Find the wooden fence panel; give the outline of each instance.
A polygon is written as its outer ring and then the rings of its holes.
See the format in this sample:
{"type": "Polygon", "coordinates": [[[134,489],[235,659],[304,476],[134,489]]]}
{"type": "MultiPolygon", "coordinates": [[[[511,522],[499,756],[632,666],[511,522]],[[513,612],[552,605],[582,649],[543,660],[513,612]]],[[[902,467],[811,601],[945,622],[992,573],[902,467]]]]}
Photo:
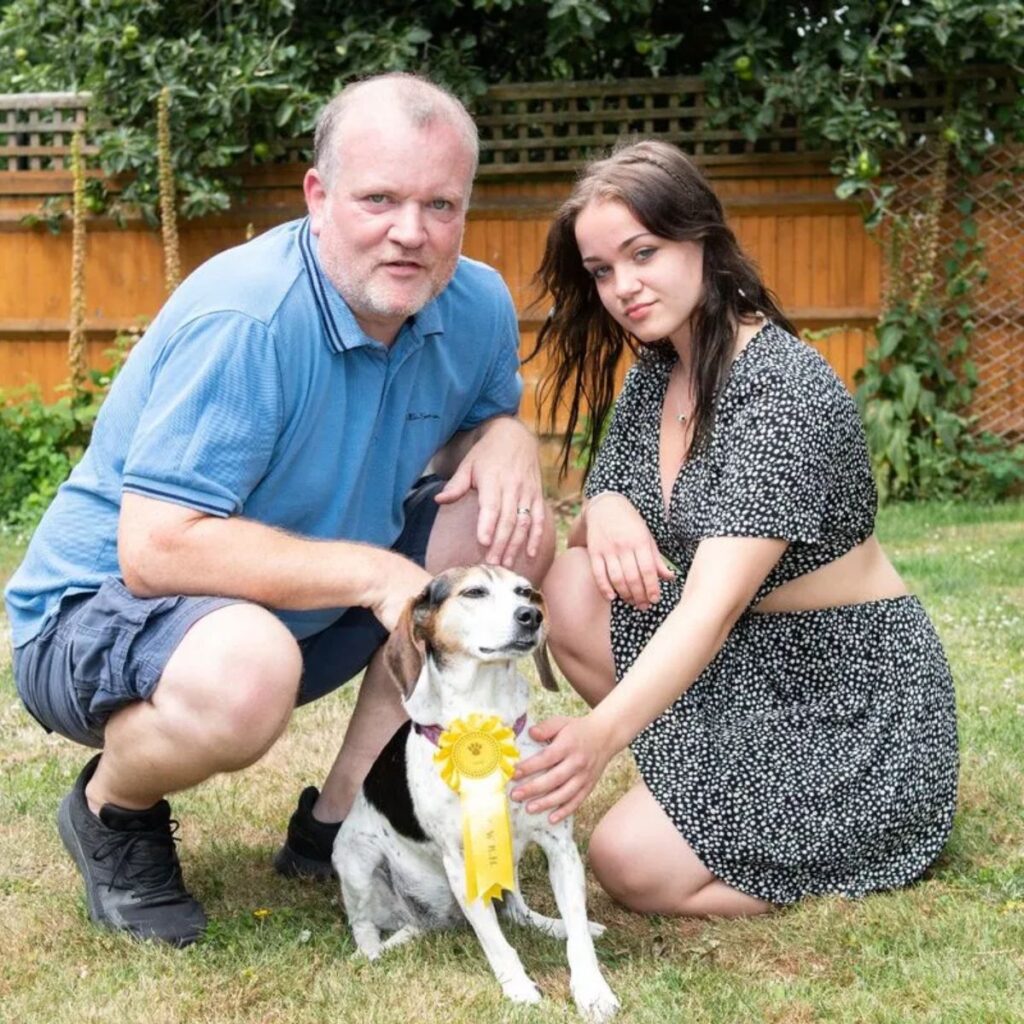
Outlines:
{"type": "MultiPolygon", "coordinates": [[[[710,169],[734,230],[789,314],[833,364],[849,387],[863,359],[879,309],[880,267],[877,245],[866,236],[856,209],[835,199],[832,180],[823,165],[762,166],[758,177],[752,165],[710,169]]],[[[67,175],[56,172],[35,183],[35,194],[7,195],[10,175],[0,174],[0,354],[0,389],[35,383],[51,398],[67,377],[65,347],[69,301],[71,232],[53,235],[40,226],[26,228],[19,220],[47,192],[59,195],[71,187],[67,175]]],[[[495,267],[505,278],[519,311],[524,355],[530,351],[546,309],[536,293],[532,278],[541,259],[551,212],[568,193],[572,181],[564,174],[542,180],[488,179],[477,183],[464,241],[463,252],[495,267]]],[[[121,229],[105,217],[89,217],[87,232],[86,303],[90,361],[100,367],[114,334],[156,314],[164,298],[160,236],[137,219],[121,229]]],[[[266,168],[248,172],[245,195],[233,214],[180,223],[182,261],[186,270],[252,234],[303,213],[300,166],[266,168]]],[[[538,359],[524,368],[526,418],[536,422],[535,387],[543,366],[538,359]]]]}

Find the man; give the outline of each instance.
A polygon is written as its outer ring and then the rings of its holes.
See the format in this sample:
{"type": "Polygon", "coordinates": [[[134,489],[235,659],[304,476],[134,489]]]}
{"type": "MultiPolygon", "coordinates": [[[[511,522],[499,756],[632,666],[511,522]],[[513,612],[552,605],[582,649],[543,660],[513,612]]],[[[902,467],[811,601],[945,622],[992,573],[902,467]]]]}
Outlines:
{"type": "Polygon", "coordinates": [[[321,696],[369,665],[343,746],[322,788],[304,791],[275,864],[282,873],[329,875],[332,841],[367,769],[405,715],[375,653],[406,601],[440,568],[487,559],[541,579],[553,555],[553,533],[543,505],[536,441],[515,418],[521,389],[515,311],[498,274],[459,255],[478,146],[475,128],[461,103],[412,75],[389,75],[350,86],[325,108],[315,132],[315,164],[303,181],[309,216],[211,259],[180,286],[132,353],[105,402],[88,451],[49,509],[7,591],[18,693],[42,726],[101,749],[60,805],[60,836],[82,872],[92,919],[135,935],[185,946],[202,932],[206,915],[185,888],[174,848],[166,795],[255,762],[283,731],[295,705],[321,696]]]}

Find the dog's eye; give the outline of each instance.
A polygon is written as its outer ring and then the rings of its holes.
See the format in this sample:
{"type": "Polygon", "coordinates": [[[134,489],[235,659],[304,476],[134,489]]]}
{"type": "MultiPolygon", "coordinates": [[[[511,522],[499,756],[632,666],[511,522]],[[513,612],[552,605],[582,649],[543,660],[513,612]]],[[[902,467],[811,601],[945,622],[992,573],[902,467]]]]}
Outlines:
{"type": "Polygon", "coordinates": [[[526,586],[517,586],[514,591],[515,595],[525,598],[530,599],[536,596],[536,593],[533,588],[526,586]]]}
{"type": "Polygon", "coordinates": [[[489,592],[483,587],[472,587],[460,592],[460,597],[465,597],[475,599],[486,597],[489,592]]]}

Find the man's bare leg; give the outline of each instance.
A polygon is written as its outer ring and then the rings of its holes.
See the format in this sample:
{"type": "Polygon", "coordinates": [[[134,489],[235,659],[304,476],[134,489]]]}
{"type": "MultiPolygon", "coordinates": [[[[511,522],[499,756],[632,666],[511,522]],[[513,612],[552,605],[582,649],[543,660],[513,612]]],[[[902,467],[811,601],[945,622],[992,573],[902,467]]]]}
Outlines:
{"type": "Polygon", "coordinates": [[[192,626],[172,655],[150,700],[133,703],[112,714],[106,726],[104,752],[85,793],[90,809],[96,814],[105,802],[131,809],[148,808],[167,794],[193,786],[218,773],[247,767],[264,754],[284,729],[294,706],[302,669],[301,653],[290,633],[273,614],[256,605],[238,604],[218,608],[192,626]]]}

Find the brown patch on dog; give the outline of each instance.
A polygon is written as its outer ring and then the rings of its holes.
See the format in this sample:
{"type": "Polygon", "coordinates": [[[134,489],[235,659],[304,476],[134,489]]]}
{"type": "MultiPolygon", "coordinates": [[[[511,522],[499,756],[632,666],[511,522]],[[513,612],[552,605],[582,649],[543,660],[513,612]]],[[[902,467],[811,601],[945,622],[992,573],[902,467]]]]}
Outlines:
{"type": "Polygon", "coordinates": [[[411,696],[428,654],[441,665],[447,652],[455,646],[450,643],[446,644],[437,624],[437,613],[462,578],[470,570],[456,567],[438,575],[415,597],[410,600],[385,644],[383,657],[385,666],[406,698],[411,696]]]}

